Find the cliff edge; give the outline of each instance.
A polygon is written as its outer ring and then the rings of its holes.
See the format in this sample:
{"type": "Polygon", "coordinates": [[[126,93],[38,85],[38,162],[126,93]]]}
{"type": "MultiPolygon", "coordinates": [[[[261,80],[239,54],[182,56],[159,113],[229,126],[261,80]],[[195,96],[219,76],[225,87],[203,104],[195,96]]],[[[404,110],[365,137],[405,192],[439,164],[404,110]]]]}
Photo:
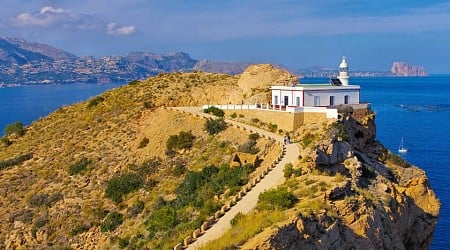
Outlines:
{"type": "Polygon", "coordinates": [[[303,147],[300,154],[301,159],[291,174],[283,185],[299,197],[297,206],[285,211],[288,216],[287,220],[278,222],[277,227],[268,228],[244,243],[241,249],[428,249],[432,241],[434,229],[438,219],[440,203],[432,189],[424,171],[406,162],[398,156],[391,153],[375,140],[375,115],[371,114],[358,121],[349,115],[320,133],[328,136],[322,137],[318,134],[311,134],[306,130],[296,132],[303,133],[303,147]],[[306,188],[315,190],[313,194],[304,195],[306,188]],[[304,143],[306,137],[314,139],[308,145],[304,143]]]}
{"type": "Polygon", "coordinates": [[[394,62],[391,68],[391,74],[394,76],[429,76],[424,67],[418,66],[412,66],[410,65],[405,62],[394,62]]]}

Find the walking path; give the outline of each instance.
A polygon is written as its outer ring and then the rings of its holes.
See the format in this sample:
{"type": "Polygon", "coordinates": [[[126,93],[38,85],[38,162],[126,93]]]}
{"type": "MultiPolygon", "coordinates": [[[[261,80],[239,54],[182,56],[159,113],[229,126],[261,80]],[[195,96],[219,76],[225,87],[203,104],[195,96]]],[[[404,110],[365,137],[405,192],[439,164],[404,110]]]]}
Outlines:
{"type": "MultiPolygon", "coordinates": [[[[200,237],[187,247],[187,249],[197,249],[209,242],[218,238],[228,229],[231,228],[230,222],[239,212],[246,214],[255,208],[260,193],[271,188],[275,187],[284,181],[284,174],[283,172],[285,164],[290,163],[295,164],[298,159],[299,149],[296,144],[285,145],[285,152],[284,156],[268,174],[263,178],[239,201],[228,211],[200,237]]],[[[226,119],[227,123],[244,128],[254,133],[257,133],[263,136],[272,138],[283,144],[284,137],[275,134],[268,131],[234,121],[226,119]]],[[[214,117],[204,113],[200,108],[192,107],[177,107],[172,109],[191,113],[205,117],[214,117]]]]}

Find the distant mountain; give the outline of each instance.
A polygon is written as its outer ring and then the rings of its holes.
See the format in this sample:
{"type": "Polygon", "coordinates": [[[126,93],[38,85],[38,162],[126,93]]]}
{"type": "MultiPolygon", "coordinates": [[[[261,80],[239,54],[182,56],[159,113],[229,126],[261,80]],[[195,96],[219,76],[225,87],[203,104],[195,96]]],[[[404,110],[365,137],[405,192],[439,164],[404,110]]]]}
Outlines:
{"type": "Polygon", "coordinates": [[[180,52],[164,54],[156,54],[144,52],[133,52],[123,56],[108,56],[100,58],[95,58],[90,56],[78,57],[72,54],[45,44],[35,43],[29,42],[22,39],[0,37],[0,85],[8,85],[21,84],[25,85],[34,84],[44,84],[93,83],[125,82],[137,79],[144,79],[165,72],[188,71],[192,71],[198,61],[191,58],[188,54],[180,52]]]}
{"type": "MultiPolygon", "coordinates": [[[[145,52],[133,52],[125,55],[109,56],[98,58],[90,56],[78,57],[65,51],[45,44],[29,42],[22,39],[6,37],[0,37],[0,87],[6,85],[59,84],[82,83],[96,83],[127,82],[138,79],[144,79],[161,73],[172,72],[187,72],[196,70],[214,73],[222,73],[234,75],[242,73],[252,63],[232,62],[225,62],[206,60],[197,60],[190,57],[187,53],[179,52],[163,54],[157,54],[145,52]]],[[[422,66],[410,66],[402,62],[395,62],[391,70],[383,72],[363,71],[351,71],[350,76],[417,76],[428,75],[422,66]]],[[[292,72],[300,78],[307,77],[311,78],[318,77],[332,77],[338,74],[337,68],[333,67],[316,66],[292,72]]],[[[288,70],[283,65],[273,65],[278,68],[288,70]]]]}

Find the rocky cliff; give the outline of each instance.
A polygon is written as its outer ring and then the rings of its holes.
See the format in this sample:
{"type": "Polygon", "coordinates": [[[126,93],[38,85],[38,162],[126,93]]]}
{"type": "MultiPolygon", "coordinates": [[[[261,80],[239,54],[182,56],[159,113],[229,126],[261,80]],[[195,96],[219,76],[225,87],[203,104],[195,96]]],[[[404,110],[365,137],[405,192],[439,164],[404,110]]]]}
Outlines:
{"type": "Polygon", "coordinates": [[[391,69],[391,74],[394,76],[428,76],[428,74],[423,67],[419,66],[412,66],[404,62],[394,62],[391,69]]]}
{"type": "MultiPolygon", "coordinates": [[[[267,229],[243,245],[242,249],[429,249],[439,214],[440,203],[431,188],[424,171],[403,161],[400,157],[389,152],[375,140],[375,124],[374,115],[370,115],[359,121],[348,116],[327,132],[328,136],[320,138],[310,147],[304,147],[300,154],[302,159],[297,167],[301,170],[301,175],[289,178],[290,187],[295,183],[299,184],[313,178],[330,184],[315,195],[316,201],[322,203],[314,209],[309,206],[299,206],[293,211],[286,211],[290,216],[289,220],[279,223],[277,228],[267,229]],[[335,177],[330,183],[330,176],[335,177]]],[[[300,199],[300,203],[307,201],[300,199]]]]}

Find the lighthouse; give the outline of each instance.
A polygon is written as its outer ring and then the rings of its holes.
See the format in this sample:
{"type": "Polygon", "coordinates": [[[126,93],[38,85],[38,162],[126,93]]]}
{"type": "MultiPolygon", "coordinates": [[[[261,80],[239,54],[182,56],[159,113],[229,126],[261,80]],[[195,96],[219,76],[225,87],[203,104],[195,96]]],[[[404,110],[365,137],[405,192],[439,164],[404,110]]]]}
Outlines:
{"type": "Polygon", "coordinates": [[[337,78],[339,79],[343,86],[345,86],[349,85],[349,78],[348,65],[345,56],[344,56],[339,66],[339,75],[337,78]]]}

